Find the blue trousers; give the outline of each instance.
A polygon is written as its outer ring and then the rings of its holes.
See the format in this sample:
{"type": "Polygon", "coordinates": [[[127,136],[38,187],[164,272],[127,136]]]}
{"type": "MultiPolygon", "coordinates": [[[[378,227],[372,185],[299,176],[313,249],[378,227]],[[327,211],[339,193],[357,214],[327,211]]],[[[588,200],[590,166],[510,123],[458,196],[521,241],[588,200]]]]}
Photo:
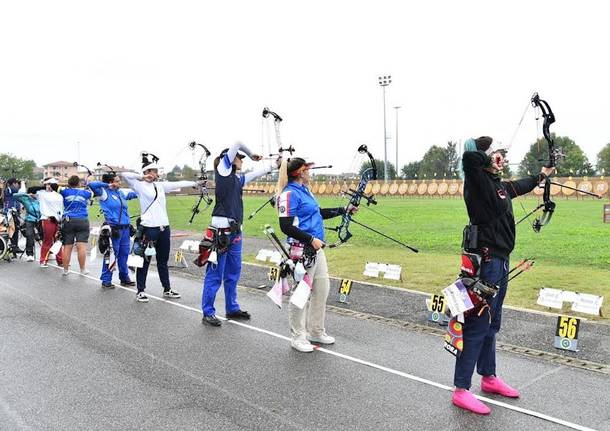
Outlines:
{"type": "Polygon", "coordinates": [[[477,373],[483,376],[491,376],[496,374],[496,335],[501,325],[502,307],[507,288],[507,278],[509,262],[498,258],[492,258],[491,262],[483,263],[481,270],[481,279],[499,285],[500,289],[495,298],[491,301],[489,310],[485,310],[479,317],[476,312],[465,318],[463,329],[463,351],[456,359],[454,378],[454,386],[458,388],[470,389],[472,376],[476,365],[477,373]]]}
{"type": "Polygon", "coordinates": [[[229,236],[230,245],[228,251],[217,256],[218,264],[207,264],[206,273],[203,285],[202,304],[203,314],[207,316],[214,316],[216,311],[214,305],[216,294],[222,283],[224,287],[225,299],[225,311],[228,313],[239,311],[240,307],[237,301],[237,284],[239,280],[241,272],[242,256],[242,233],[236,233],[229,236]]]}
{"type": "MultiPolygon", "coordinates": [[[[117,238],[112,238],[112,246],[114,254],[119,271],[119,278],[121,282],[130,281],[129,272],[127,264],[127,260],[130,253],[130,232],[129,227],[119,228],[120,236],[117,238]]],[[[102,268],[102,273],[99,279],[104,283],[111,283],[113,273],[109,269],[104,258],[102,268]]]]}
{"type": "MultiPolygon", "coordinates": [[[[157,263],[157,269],[161,283],[165,292],[171,289],[169,277],[168,262],[170,251],[170,227],[166,225],[162,231],[159,227],[145,227],[143,235],[146,240],[145,248],[149,241],[154,241],[156,253],[155,259],[157,263]]],[[[146,287],[146,280],[150,262],[149,258],[145,258],[143,268],[136,268],[136,281],[138,293],[144,291],[146,287]]]]}

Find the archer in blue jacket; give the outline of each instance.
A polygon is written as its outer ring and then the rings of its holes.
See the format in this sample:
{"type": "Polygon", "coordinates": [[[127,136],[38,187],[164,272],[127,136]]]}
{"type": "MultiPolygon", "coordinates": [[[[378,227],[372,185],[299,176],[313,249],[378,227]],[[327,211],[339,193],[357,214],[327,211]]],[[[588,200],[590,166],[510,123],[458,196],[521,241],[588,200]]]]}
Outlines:
{"type": "MultiPolygon", "coordinates": [[[[121,286],[135,286],[135,282],[130,280],[127,262],[130,250],[130,217],[128,211],[128,205],[127,201],[139,197],[132,191],[126,192],[120,189],[121,185],[121,178],[115,173],[107,173],[102,176],[102,181],[90,182],[88,185],[98,199],[107,224],[111,226],[112,232],[112,246],[116,262],[119,269],[119,277],[121,286]]],[[[113,288],[112,279],[112,266],[107,264],[106,259],[104,259],[102,269],[101,279],[103,288],[113,288]]]]}

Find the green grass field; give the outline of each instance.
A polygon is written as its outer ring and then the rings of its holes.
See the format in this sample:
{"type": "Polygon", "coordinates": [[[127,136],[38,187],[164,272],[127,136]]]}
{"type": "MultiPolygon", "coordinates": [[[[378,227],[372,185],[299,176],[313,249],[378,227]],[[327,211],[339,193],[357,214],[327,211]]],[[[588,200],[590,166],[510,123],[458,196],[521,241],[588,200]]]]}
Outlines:
{"type": "MultiPolygon", "coordinates": [[[[403,281],[395,282],[378,279],[367,280],[431,293],[438,291],[454,281],[459,270],[461,233],[467,219],[464,203],[459,199],[400,198],[380,198],[375,209],[394,220],[386,219],[363,208],[356,216],[358,220],[419,249],[420,253],[416,254],[354,224],[349,226],[354,236],[347,244],[327,251],[331,275],[359,280],[366,280],[361,274],[367,261],[401,264],[403,268],[403,281]]],[[[547,287],[606,296],[603,308],[604,317],[610,315],[610,224],[604,224],[602,219],[603,201],[558,199],[556,212],[550,224],[537,235],[531,228],[531,223],[523,222],[517,228],[517,246],[512,255],[513,264],[522,258],[534,258],[536,262],[532,269],[511,282],[506,304],[535,309],[543,309],[535,304],[539,288],[547,287]]],[[[171,197],[167,203],[172,227],[179,230],[202,231],[210,219],[210,209],[198,215],[193,225],[187,224],[195,197],[171,197]]],[[[265,238],[261,228],[267,223],[277,227],[277,219],[274,209],[268,206],[253,219],[245,222],[244,229],[247,236],[265,238]]],[[[245,217],[269,198],[259,196],[245,196],[245,217]]],[[[528,210],[536,207],[537,199],[519,199],[514,202],[516,218],[525,214],[519,202],[528,210]]],[[[320,202],[323,207],[343,206],[345,201],[338,197],[321,197],[320,202]]],[[[337,226],[339,219],[327,220],[327,226],[337,226]]],[[[329,232],[327,243],[335,242],[334,232],[329,232]]],[[[137,202],[131,214],[137,214],[137,202]]],[[[245,258],[253,261],[253,255],[245,258]]]]}

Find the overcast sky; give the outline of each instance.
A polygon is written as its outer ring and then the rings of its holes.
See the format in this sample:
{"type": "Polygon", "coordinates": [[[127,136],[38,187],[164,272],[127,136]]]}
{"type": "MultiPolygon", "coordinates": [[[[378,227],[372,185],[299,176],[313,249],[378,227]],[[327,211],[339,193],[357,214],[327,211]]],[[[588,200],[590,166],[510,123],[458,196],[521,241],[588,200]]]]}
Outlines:
{"type": "MultiPolygon", "coordinates": [[[[387,89],[389,160],[394,161],[395,106],[399,104],[399,165],[419,159],[431,145],[487,134],[501,141],[508,142],[533,91],[549,102],[558,120],[550,130],[574,138],[594,164],[597,152],[610,141],[609,31],[607,2],[567,1],[426,1],[412,2],[264,1],[72,1],[3,1],[0,16],[0,151],[35,160],[39,165],[57,160],[76,161],[79,141],[81,162],[92,165],[98,161],[135,167],[142,149],[158,154],[166,167],[191,161],[185,146],[193,139],[205,143],[215,154],[238,139],[255,149],[261,149],[261,109],[267,105],[285,118],[281,130],[282,140],[321,164],[333,163],[339,172],[349,167],[359,144],[367,144],[377,158],[383,158],[382,94],[376,77],[391,73],[393,81],[387,89]]],[[[534,113],[528,112],[513,146],[513,159],[521,157],[536,137],[534,113]]]]}

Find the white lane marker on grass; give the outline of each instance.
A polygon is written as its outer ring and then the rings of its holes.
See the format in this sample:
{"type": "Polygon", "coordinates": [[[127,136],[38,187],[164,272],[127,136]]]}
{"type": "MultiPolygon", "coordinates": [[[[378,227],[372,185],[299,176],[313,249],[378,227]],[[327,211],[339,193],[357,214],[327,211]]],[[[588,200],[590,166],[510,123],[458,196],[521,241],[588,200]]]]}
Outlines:
{"type": "MultiPolygon", "coordinates": [[[[368,361],[317,346],[315,350],[340,358],[414,381],[451,392],[453,388],[443,384],[391,368],[387,367],[368,361]]],[[[573,429],[581,431],[596,431],[594,429],[538,412],[520,407],[482,396],[475,395],[476,398],[484,402],[537,418],[573,429]]],[[[274,332],[237,321],[228,319],[222,316],[217,316],[218,318],[238,326],[258,332],[266,334],[285,341],[291,341],[289,337],[274,332]]],[[[187,310],[202,314],[202,310],[156,296],[147,294],[149,298],[187,310]]],[[[136,289],[121,286],[113,283],[117,288],[132,292],[137,293],[136,289]]],[[[75,271],[71,271],[81,276],[96,281],[100,280],[89,275],[83,275],[75,271]]],[[[50,263],[49,266],[55,268],[64,269],[50,263]]]]}

